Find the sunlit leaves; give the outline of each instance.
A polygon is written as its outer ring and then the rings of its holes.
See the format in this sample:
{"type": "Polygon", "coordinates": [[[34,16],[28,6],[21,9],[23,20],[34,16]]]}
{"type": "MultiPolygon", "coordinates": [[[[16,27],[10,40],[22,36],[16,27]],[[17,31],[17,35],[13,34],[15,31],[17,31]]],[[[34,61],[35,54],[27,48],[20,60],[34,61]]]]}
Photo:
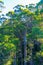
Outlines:
{"type": "Polygon", "coordinates": [[[10,36],[6,35],[4,37],[5,42],[6,41],[8,41],[10,36]]]}
{"type": "MultiPolygon", "coordinates": [[[[14,56],[16,51],[18,53],[18,56],[20,52],[19,51],[21,51],[21,48],[20,48],[21,46],[20,46],[22,43],[21,43],[23,38],[26,37],[27,38],[27,40],[25,40],[25,41],[27,41],[27,44],[28,46],[27,47],[28,48],[28,52],[27,53],[28,53],[28,58],[27,58],[27,61],[30,60],[32,58],[32,54],[35,52],[35,55],[33,55],[33,56],[35,56],[35,59],[38,58],[41,56],[43,57],[43,44],[42,44],[43,43],[43,22],[42,22],[43,21],[43,18],[42,17],[43,17],[43,13],[37,12],[37,14],[36,13],[32,13],[29,11],[29,9],[26,8],[25,9],[21,9],[21,13],[18,16],[17,14],[16,15],[14,11],[11,11],[6,14],[7,17],[9,18],[7,20],[3,22],[2,26],[1,26],[2,28],[0,28],[1,32],[0,32],[0,49],[1,51],[0,52],[2,56],[7,57],[8,60],[7,60],[6,65],[11,63],[11,60],[9,58],[12,55],[14,56]],[[35,48],[34,44],[36,44],[36,43],[34,43],[34,40],[37,40],[35,42],[37,42],[38,47],[35,48]],[[39,52],[36,52],[36,48],[38,48],[39,49],[39,52]],[[38,42],[37,41],[39,41],[41,43],[41,45],[38,45],[38,42]],[[41,50],[39,48],[41,46],[41,50]],[[34,50],[32,50],[34,48],[34,50]],[[31,55],[29,56],[29,54],[31,55]],[[41,51],[41,52],[40,51],[41,51]],[[2,54],[3,54],[3,55],[2,54]]],[[[27,51],[27,49],[26,50],[24,49],[25,51],[27,51]]],[[[3,57],[2,58],[3,59],[3,57]]],[[[34,57],[33,58],[34,59],[34,57]]],[[[23,40],[24,41],[24,40],[23,40]]],[[[23,50],[23,49],[22,49],[23,50]]],[[[5,60],[4,60],[5,61],[5,60]]],[[[19,61],[19,60],[18,60],[19,61]]],[[[37,61],[37,60],[36,61],[37,61]]],[[[37,65],[37,64],[36,65],[37,65]]]]}

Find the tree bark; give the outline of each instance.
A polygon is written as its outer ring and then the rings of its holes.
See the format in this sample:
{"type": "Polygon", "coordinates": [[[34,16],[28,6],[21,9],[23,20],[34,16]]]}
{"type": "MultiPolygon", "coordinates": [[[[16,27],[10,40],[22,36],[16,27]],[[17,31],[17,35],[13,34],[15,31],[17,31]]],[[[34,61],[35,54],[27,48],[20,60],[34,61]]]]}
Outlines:
{"type": "Polygon", "coordinates": [[[26,51],[27,46],[27,42],[26,35],[25,33],[21,41],[21,45],[22,55],[22,59],[23,65],[27,65],[26,61],[27,53],[27,49],[26,51]]]}
{"type": "Polygon", "coordinates": [[[16,54],[14,57],[14,61],[13,65],[17,65],[16,62],[17,64],[16,59],[16,54]]]}

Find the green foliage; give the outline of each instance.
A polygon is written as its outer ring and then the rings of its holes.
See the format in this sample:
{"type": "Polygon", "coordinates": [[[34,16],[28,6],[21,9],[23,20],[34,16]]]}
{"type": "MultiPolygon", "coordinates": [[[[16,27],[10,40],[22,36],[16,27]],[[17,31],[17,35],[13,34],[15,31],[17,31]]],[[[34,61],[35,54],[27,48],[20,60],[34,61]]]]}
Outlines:
{"type": "Polygon", "coordinates": [[[16,60],[18,65],[21,65],[19,64],[18,64],[21,59],[21,55],[25,56],[24,55],[24,51],[28,52],[27,53],[27,57],[22,57],[22,61],[24,62],[25,61],[29,62],[27,61],[31,61],[32,58],[34,60],[35,57],[35,63],[36,65],[40,64],[39,59],[41,57],[43,57],[43,44],[42,40],[41,43],[40,41],[43,37],[43,29],[42,31],[43,27],[42,24],[43,26],[43,15],[42,10],[40,14],[40,11],[38,11],[34,13],[30,12],[27,8],[25,9],[21,9],[21,13],[18,15],[14,13],[16,12],[12,11],[9,12],[5,15],[8,16],[10,19],[5,20],[0,27],[0,59],[1,57],[0,61],[1,59],[2,63],[0,63],[2,65],[9,65],[9,63],[13,63],[15,59],[14,60],[14,56],[17,56],[16,60]],[[35,50],[35,54],[32,53],[34,53],[33,50],[33,48],[36,46],[34,46],[36,44],[38,49],[40,47],[42,48],[38,51],[35,50]],[[37,42],[37,43],[35,42],[33,41],[36,40],[37,42]],[[39,40],[37,39],[42,38],[39,40]],[[41,44],[38,43],[39,41],[41,44]],[[21,19],[22,17],[22,21],[21,19]],[[25,22],[24,20],[25,18],[25,22]]]}

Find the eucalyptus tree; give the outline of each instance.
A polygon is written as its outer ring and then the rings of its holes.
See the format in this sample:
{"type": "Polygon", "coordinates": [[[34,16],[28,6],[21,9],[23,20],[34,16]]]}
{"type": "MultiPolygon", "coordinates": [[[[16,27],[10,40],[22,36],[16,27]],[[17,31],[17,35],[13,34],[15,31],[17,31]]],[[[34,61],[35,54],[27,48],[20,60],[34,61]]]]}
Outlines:
{"type": "MultiPolygon", "coordinates": [[[[31,15],[33,14],[27,9],[20,9],[22,10],[20,14],[18,15],[13,13],[13,14],[12,16],[12,12],[8,12],[11,13],[7,15],[11,18],[10,21],[12,23],[13,20],[13,25],[12,27],[15,26],[14,30],[14,34],[19,38],[20,42],[20,48],[21,46],[20,50],[19,54],[20,52],[19,58],[21,55],[20,62],[19,64],[23,65],[27,65],[26,59],[27,53],[27,49],[26,51],[27,45],[27,37],[26,36],[27,32],[27,28],[30,28],[28,27],[32,28],[31,24],[32,25],[31,23],[33,19],[31,15]]],[[[12,24],[11,24],[11,25],[12,25],[12,24]]]]}
{"type": "MultiPolygon", "coordinates": [[[[34,44],[36,44],[37,43],[38,44],[39,42],[37,42],[37,34],[39,33],[39,28],[38,28],[38,24],[37,23],[40,23],[38,21],[40,18],[37,18],[38,16],[33,13],[30,12],[27,8],[26,9],[21,9],[21,13],[19,15],[18,14],[15,14],[15,12],[10,12],[7,15],[8,16],[8,20],[4,22],[4,26],[9,26],[9,28],[11,28],[12,29],[12,32],[10,32],[10,30],[9,30],[9,34],[11,34],[12,35],[12,40],[15,37],[19,39],[19,42],[20,44],[16,45],[16,47],[17,48],[16,51],[17,51],[16,54],[19,55],[17,56],[15,55],[15,59],[17,59],[16,61],[19,63],[14,62],[14,65],[18,64],[18,65],[27,65],[27,59],[26,58],[27,57],[27,44],[28,42],[31,41],[31,43],[34,43],[33,45],[34,45],[34,47],[32,48],[32,46],[30,47],[31,53],[30,54],[31,55],[31,58],[30,58],[30,65],[33,65],[34,63],[33,63],[33,54],[35,55],[36,54],[36,51],[35,54],[33,53],[34,52],[35,46],[34,44]],[[18,49],[19,46],[19,49],[18,49]],[[36,31],[38,31],[36,32],[36,31]],[[29,35],[27,36],[27,35],[29,35]],[[27,37],[29,37],[27,38],[27,37]],[[28,41],[28,40],[30,40],[28,41]]],[[[14,42],[13,43],[14,43],[14,42]]]]}

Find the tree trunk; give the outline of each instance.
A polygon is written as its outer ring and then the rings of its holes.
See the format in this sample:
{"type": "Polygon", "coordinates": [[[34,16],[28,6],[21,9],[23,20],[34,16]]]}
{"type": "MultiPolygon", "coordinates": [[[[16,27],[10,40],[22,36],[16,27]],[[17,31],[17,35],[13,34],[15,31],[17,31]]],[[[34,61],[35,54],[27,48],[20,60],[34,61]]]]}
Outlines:
{"type": "Polygon", "coordinates": [[[17,64],[16,59],[16,54],[14,57],[14,61],[13,65],[17,65],[16,62],[17,64]]]}
{"type": "Polygon", "coordinates": [[[26,51],[27,45],[26,33],[25,35],[24,33],[23,39],[21,41],[21,45],[22,55],[22,59],[23,65],[27,65],[26,61],[27,53],[27,49],[26,51]]]}
{"type": "Polygon", "coordinates": [[[27,48],[26,42],[27,44],[26,40],[26,36],[24,36],[24,65],[26,65],[26,62],[27,52],[26,48],[27,48]]]}

